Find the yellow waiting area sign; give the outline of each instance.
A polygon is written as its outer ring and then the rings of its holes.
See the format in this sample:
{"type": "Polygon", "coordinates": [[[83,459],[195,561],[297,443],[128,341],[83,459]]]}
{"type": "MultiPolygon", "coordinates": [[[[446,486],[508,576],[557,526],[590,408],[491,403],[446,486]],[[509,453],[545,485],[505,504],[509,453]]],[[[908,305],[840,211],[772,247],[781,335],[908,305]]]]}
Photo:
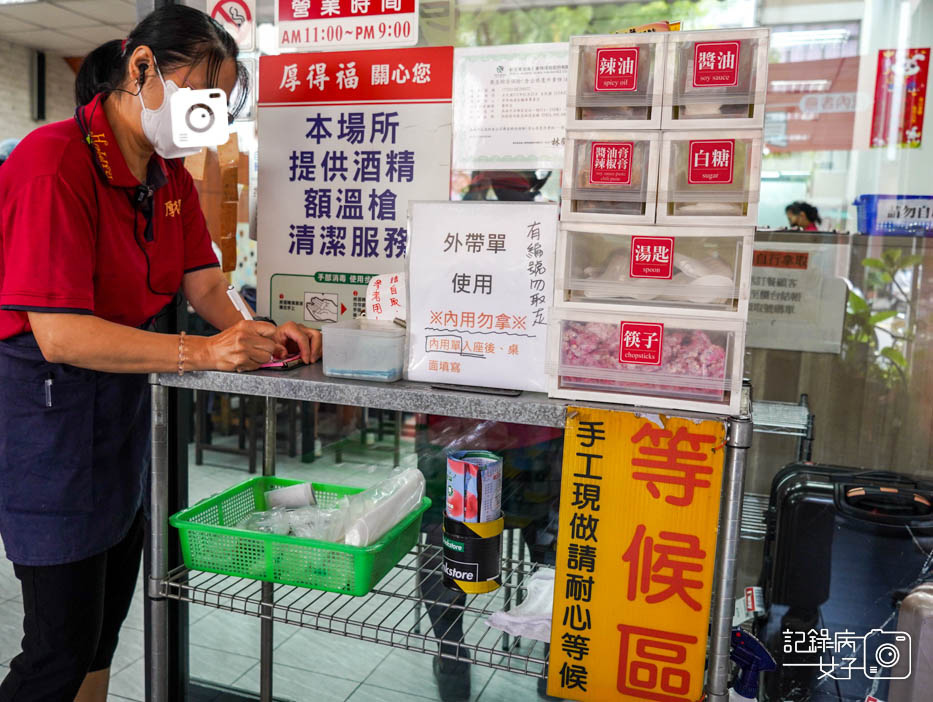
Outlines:
{"type": "Polygon", "coordinates": [[[664,702],[696,702],[702,695],[725,446],[726,423],[582,408],[569,408],[566,424],[548,690],[551,695],[572,700],[622,700],[664,702]]]}

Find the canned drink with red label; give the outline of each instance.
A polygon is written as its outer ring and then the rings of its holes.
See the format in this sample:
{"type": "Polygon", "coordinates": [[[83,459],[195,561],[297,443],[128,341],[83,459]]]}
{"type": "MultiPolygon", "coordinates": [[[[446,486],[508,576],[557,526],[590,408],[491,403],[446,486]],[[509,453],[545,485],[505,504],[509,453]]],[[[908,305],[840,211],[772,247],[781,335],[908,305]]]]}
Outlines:
{"type": "Polygon", "coordinates": [[[447,477],[446,515],[453,520],[472,523],[493,521],[499,518],[501,514],[502,461],[500,457],[488,451],[458,451],[448,454],[447,477]]]}
{"type": "Polygon", "coordinates": [[[467,466],[464,462],[448,456],[447,467],[446,514],[452,519],[463,522],[465,497],[464,490],[464,476],[467,466]]]}

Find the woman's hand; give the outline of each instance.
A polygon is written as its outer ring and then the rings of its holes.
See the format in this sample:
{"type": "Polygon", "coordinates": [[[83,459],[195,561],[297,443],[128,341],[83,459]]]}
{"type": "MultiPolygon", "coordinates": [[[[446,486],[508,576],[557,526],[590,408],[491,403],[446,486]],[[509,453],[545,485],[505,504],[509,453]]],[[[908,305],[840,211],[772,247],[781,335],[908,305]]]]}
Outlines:
{"type": "MultiPolygon", "coordinates": [[[[207,338],[202,337],[203,348],[199,351],[203,358],[196,365],[205,365],[210,369],[226,371],[245,371],[254,370],[263,364],[285,356],[287,352],[284,342],[280,340],[279,328],[266,322],[241,320],[218,334],[207,338]]],[[[187,336],[186,343],[198,338],[187,336]]]]}
{"type": "Polygon", "coordinates": [[[320,331],[289,321],[275,328],[275,341],[287,348],[289,354],[300,353],[302,360],[306,363],[312,363],[318,361],[322,354],[322,336],[320,331]]]}

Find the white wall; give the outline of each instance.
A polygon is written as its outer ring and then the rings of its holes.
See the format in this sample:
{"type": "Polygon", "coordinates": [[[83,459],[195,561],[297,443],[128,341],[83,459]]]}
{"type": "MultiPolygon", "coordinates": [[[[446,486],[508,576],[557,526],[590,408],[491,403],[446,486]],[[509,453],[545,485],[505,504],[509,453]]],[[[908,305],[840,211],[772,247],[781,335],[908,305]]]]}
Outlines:
{"type": "Polygon", "coordinates": [[[46,121],[37,123],[31,119],[30,96],[30,58],[32,49],[0,40],[0,140],[8,138],[21,138],[41,124],[70,118],[74,111],[74,99],[73,95],[74,73],[61,56],[46,53],[46,121]]]}

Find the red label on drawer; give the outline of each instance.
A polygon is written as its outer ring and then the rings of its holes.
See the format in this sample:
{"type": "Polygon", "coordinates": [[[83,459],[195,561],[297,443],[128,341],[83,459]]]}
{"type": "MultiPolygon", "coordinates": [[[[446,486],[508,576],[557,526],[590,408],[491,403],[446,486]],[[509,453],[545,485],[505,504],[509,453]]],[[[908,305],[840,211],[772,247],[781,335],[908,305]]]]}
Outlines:
{"type": "Polygon", "coordinates": [[[596,50],[595,91],[599,92],[606,91],[636,91],[637,83],[639,48],[634,46],[628,48],[601,48],[596,50]]]}
{"type": "Polygon", "coordinates": [[[767,267],[804,270],[808,269],[809,255],[807,252],[755,250],[753,258],[753,265],[756,267],[767,267]]]}
{"type": "Polygon", "coordinates": [[[630,278],[637,278],[672,279],[673,265],[674,237],[652,237],[634,236],[631,241],[630,278]]]}
{"type": "Polygon", "coordinates": [[[590,182],[596,184],[630,185],[632,181],[632,158],[634,146],[634,142],[593,142],[591,146],[590,159],[590,182]]]}
{"type": "Polygon", "coordinates": [[[694,68],[693,87],[725,87],[736,86],[738,81],[739,60],[741,41],[729,41],[727,42],[699,42],[695,44],[694,57],[694,68]]]}
{"type": "Polygon", "coordinates": [[[619,359],[620,363],[627,363],[647,365],[660,365],[662,360],[663,324],[656,323],[621,322],[619,359]]]}
{"type": "Polygon", "coordinates": [[[734,138],[726,140],[706,140],[689,142],[688,184],[731,184],[733,180],[733,175],[735,144],[734,138]]]}

